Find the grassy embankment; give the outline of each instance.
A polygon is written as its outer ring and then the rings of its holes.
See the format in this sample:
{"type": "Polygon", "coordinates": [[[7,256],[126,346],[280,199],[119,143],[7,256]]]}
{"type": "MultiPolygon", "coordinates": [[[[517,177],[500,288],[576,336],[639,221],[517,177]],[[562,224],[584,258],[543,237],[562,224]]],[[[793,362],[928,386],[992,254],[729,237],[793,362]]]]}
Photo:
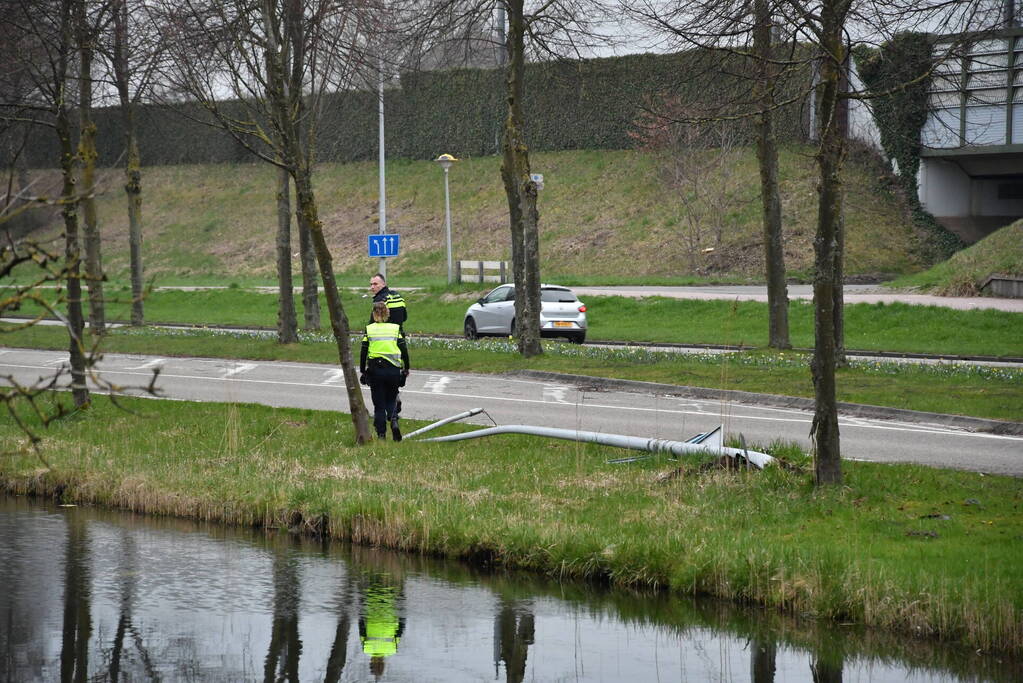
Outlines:
{"type": "MultiPolygon", "coordinates": [[[[711,192],[689,215],[653,155],[636,151],[573,151],[532,154],[533,169],[546,175],[540,202],[543,280],[577,283],[681,283],[699,281],[761,281],[763,274],[756,152],[750,147],[716,176],[706,178],[706,186],[727,188],[720,197],[711,192]]],[[[145,168],[143,186],[146,273],[160,284],[273,284],[276,179],[269,165],[253,163],[145,168]]],[[[925,267],[921,238],[912,231],[905,208],[883,182],[884,169],[870,158],[854,155],[846,166],[847,275],[898,275],[925,267]]],[[[388,231],[401,234],[401,256],[389,260],[388,273],[403,283],[438,284],[445,280],[444,198],[442,177],[434,162],[398,160],[388,162],[388,231]]],[[[377,261],[367,258],[367,235],[378,232],[376,163],[319,164],[315,179],[321,217],[336,269],[346,281],[364,285],[377,261]]],[[[453,259],[509,260],[507,205],[499,173],[500,157],[463,159],[450,173],[453,259]]],[[[812,269],[814,223],[816,215],[815,167],[810,147],[787,147],[781,152],[780,173],[785,221],[787,266],[791,277],[807,278],[812,269]]],[[[127,220],[119,168],[105,171],[97,206],[103,231],[105,272],[115,281],[128,282],[127,220]]]]}
{"type": "MultiPolygon", "coordinates": [[[[624,466],[605,463],[619,452],[591,445],[510,436],[469,444],[379,443],[353,449],[350,420],[336,413],[237,405],[126,400],[133,412],[119,411],[100,398],[90,411],[65,418],[45,431],[46,470],[33,454],[0,457],[0,478],[8,491],[55,496],[64,502],[100,504],[154,514],[185,516],[234,524],[280,527],[414,552],[463,558],[478,563],[520,567],[557,576],[603,580],[615,585],[657,586],[688,594],[710,594],[779,608],[796,613],[952,640],[980,650],[1023,651],[1023,569],[1018,561],[1023,530],[1023,492],[1017,479],[904,465],[846,462],[844,486],[814,491],[809,473],[773,468],[761,473],[703,471],[690,462],[674,477],[660,478],[679,464],[662,458],[624,466]]],[[[0,424],[0,441],[7,451],[21,439],[9,420],[0,424]]],[[[776,451],[797,464],[808,465],[795,449],[778,446],[776,451]]]]}
{"type": "Polygon", "coordinates": [[[992,234],[975,244],[955,254],[949,259],[923,272],[904,276],[894,281],[893,286],[914,287],[949,296],[975,296],[986,278],[993,274],[1013,275],[1023,278],[1023,219],[992,234]]]}

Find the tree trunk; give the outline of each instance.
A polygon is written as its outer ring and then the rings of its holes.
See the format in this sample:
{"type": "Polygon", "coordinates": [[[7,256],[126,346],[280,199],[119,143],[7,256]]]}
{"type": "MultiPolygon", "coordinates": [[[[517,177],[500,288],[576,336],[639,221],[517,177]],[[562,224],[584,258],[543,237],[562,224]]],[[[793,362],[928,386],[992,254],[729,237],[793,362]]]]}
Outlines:
{"type": "Polygon", "coordinates": [[[291,224],[290,177],[286,169],[278,168],[277,210],[278,224],[276,238],[277,268],[279,289],[278,304],[277,339],[280,344],[294,343],[298,342],[296,314],[294,300],[291,255],[291,224]]]}
{"type": "Polygon", "coordinates": [[[304,320],[303,329],[309,331],[319,330],[321,326],[321,316],[318,295],[318,283],[317,260],[311,237],[309,227],[299,210],[297,216],[303,289],[302,297],[304,312],[304,320]]]}
{"type": "MultiPolygon", "coordinates": [[[[845,217],[843,211],[839,218],[836,233],[835,275],[835,333],[836,367],[847,367],[848,363],[844,343],[844,273],[845,217]]],[[[836,104],[835,116],[836,124],[844,146],[848,139],[849,125],[849,100],[844,97],[849,88],[848,72],[849,66],[847,53],[841,64],[839,79],[839,99],[836,104]]]]}
{"type": "Polygon", "coordinates": [[[840,484],[842,480],[836,392],[836,363],[837,359],[835,293],[839,243],[843,209],[843,193],[841,170],[845,154],[845,139],[835,117],[840,91],[839,81],[843,54],[842,29],[848,0],[825,2],[822,8],[822,42],[821,79],[818,87],[817,106],[821,128],[817,162],[819,169],[819,198],[818,221],[814,245],[815,249],[814,303],[815,309],[815,349],[811,366],[815,393],[815,413],[811,429],[815,458],[815,480],[817,485],[840,484]]]}
{"type": "Polygon", "coordinates": [[[302,171],[293,176],[299,210],[303,213],[310,229],[310,236],[317,258],[333,332],[336,341],[357,442],[363,444],[372,441],[368,415],[353,361],[349,323],[342,304],[332,269],[332,259],[318,217],[315,199],[308,171],[302,171]]]}
{"type": "Polygon", "coordinates": [[[774,683],[776,670],[777,647],[774,641],[768,640],[753,639],[750,644],[751,652],[751,683],[774,683]]]}
{"type": "Polygon", "coordinates": [[[131,315],[131,325],[144,326],[144,273],[142,255],[142,209],[141,164],[132,99],[129,90],[129,69],[127,59],[128,12],[126,0],[118,0],[117,5],[112,8],[114,24],[113,64],[125,135],[126,154],[125,175],[125,187],[129,225],[129,253],[132,300],[131,315]]]}
{"type": "Polygon", "coordinates": [[[757,153],[760,173],[763,214],[763,227],[769,320],[769,347],[779,349],[791,348],[789,333],[787,285],[784,257],[781,203],[778,179],[778,154],[773,119],[776,70],[772,62],[772,18],[767,0],[756,0],[755,9],[754,51],[760,73],[754,84],[754,95],[759,103],[757,153]]]}
{"type": "Polygon", "coordinates": [[[75,160],[70,120],[66,103],[63,98],[66,92],[68,61],[72,46],[70,0],[65,0],[61,9],[61,46],[56,77],[60,98],[56,103],[55,129],[60,145],[62,180],[61,197],[65,244],[65,267],[68,311],[67,324],[70,341],[69,346],[69,358],[73,404],[78,408],[86,408],[91,401],[86,382],[86,360],[80,272],[80,250],[78,230],[78,200],[76,192],[75,160]]]}
{"type": "Polygon", "coordinates": [[[508,112],[504,126],[502,176],[509,205],[513,266],[515,281],[515,329],[519,351],[526,358],[544,353],[540,341],[540,291],[537,192],[536,184],[531,180],[528,149],[524,139],[522,106],[524,87],[524,45],[525,23],[523,11],[523,0],[511,0],[506,4],[509,18],[508,47],[510,57],[506,77],[508,112]]]}
{"type": "Polygon", "coordinates": [[[332,269],[332,258],[322,230],[312,184],[311,167],[304,157],[288,89],[301,90],[302,83],[285,82],[285,61],[279,51],[280,26],[270,0],[263,0],[261,8],[266,38],[265,57],[267,73],[267,88],[266,95],[269,113],[279,136],[275,143],[279,145],[278,156],[293,179],[300,220],[307,224],[320,271],[333,332],[336,341],[357,444],[365,444],[372,440],[367,410],[353,362],[349,323],[342,304],[332,269]]]}
{"type": "Polygon", "coordinates": [[[80,117],[79,160],[82,170],[81,180],[84,246],[85,250],[85,277],[89,294],[89,318],[91,332],[102,335],[105,331],[105,320],[103,282],[104,278],[101,259],[101,241],[95,197],[96,189],[95,181],[97,157],[96,142],[96,126],[92,118],[92,98],[93,82],[91,73],[94,51],[94,31],[87,25],[86,0],[77,0],[75,7],[79,54],[79,111],[80,117]]]}
{"type": "Polygon", "coordinates": [[[814,656],[810,664],[812,679],[813,683],[842,683],[843,676],[842,673],[843,666],[841,660],[837,662],[828,661],[822,657],[814,656]]]}

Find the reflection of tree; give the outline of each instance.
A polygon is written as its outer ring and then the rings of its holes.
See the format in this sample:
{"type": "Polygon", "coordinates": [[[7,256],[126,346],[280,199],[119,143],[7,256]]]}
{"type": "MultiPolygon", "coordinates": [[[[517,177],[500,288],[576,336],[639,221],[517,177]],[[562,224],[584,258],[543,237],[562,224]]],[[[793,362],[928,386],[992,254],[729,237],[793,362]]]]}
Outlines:
{"type": "Polygon", "coordinates": [[[347,663],[347,645],[351,624],[349,609],[353,599],[352,576],[351,568],[349,567],[338,602],[339,612],[338,623],[329,656],[324,681],[326,683],[338,683],[347,663]]]}
{"type": "Polygon", "coordinates": [[[823,657],[818,653],[812,654],[810,667],[814,683],[841,683],[842,679],[842,658],[823,657]]]}
{"type": "Polygon", "coordinates": [[[495,619],[494,645],[495,667],[495,675],[498,670],[500,662],[504,661],[507,683],[520,683],[524,680],[528,650],[528,646],[534,644],[534,615],[528,607],[520,602],[502,597],[495,619]]]}
{"type": "Polygon", "coordinates": [[[74,511],[67,516],[68,531],[65,566],[65,584],[62,645],[61,650],[61,683],[86,681],[88,674],[88,646],[91,635],[89,549],[85,518],[74,511]]]}
{"type": "Polygon", "coordinates": [[[775,679],[777,646],[773,640],[765,639],[752,640],[751,647],[751,683],[773,683],[775,679]]]}
{"type": "MultiPolygon", "coordinates": [[[[138,548],[133,534],[125,529],[122,535],[121,563],[118,568],[120,580],[120,611],[111,654],[108,679],[115,682],[121,680],[122,668],[127,657],[125,653],[125,639],[130,635],[141,660],[143,670],[138,674],[148,681],[158,682],[160,678],[150,654],[144,645],[141,635],[133,624],[133,608],[136,596],[138,578],[140,574],[138,562],[138,548]]],[[[130,672],[124,672],[125,679],[133,678],[130,672]]]]}
{"type": "Polygon", "coordinates": [[[298,613],[300,593],[299,580],[295,556],[287,551],[275,550],[273,560],[273,581],[274,585],[273,616],[271,638],[264,669],[264,681],[285,681],[299,681],[299,659],[302,645],[299,637],[298,622],[298,613]]]}

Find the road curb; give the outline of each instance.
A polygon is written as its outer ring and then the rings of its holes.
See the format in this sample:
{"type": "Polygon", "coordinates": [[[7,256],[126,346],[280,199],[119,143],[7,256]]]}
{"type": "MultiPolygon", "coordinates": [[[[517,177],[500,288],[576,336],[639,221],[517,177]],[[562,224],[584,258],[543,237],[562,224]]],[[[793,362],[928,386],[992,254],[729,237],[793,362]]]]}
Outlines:
{"type": "MultiPolygon", "coordinates": [[[[582,387],[591,387],[597,390],[617,390],[630,392],[663,394],[708,400],[730,401],[748,404],[797,409],[810,411],[814,410],[814,400],[809,398],[648,382],[607,378],[532,370],[520,370],[504,374],[511,376],[573,384],[582,387]]],[[[976,432],[1018,436],[1023,435],[1023,423],[938,413],[918,411],[844,402],[839,402],[837,406],[841,416],[889,420],[954,427],[976,432]]]]}

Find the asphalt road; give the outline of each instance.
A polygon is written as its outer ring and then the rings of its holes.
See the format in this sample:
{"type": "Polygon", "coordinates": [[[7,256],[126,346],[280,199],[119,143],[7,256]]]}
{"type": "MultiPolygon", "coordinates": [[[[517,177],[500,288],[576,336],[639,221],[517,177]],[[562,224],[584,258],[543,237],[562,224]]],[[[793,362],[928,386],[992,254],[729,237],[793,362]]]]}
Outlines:
{"type": "MultiPolygon", "coordinates": [[[[842,290],[845,304],[866,303],[893,303],[898,302],[913,305],[937,306],[961,310],[993,309],[1011,312],[1023,312],[1023,299],[988,297],[945,297],[897,291],[875,285],[845,285],[842,290]]],[[[754,285],[744,286],[736,285],[720,286],[622,286],[571,287],[577,295],[622,296],[637,298],[656,296],[681,299],[767,301],[766,287],[754,285]]],[[[789,299],[812,300],[814,291],[811,285],[787,285],[789,299]]]]}
{"type": "MultiPolygon", "coordinates": [[[[751,448],[780,440],[795,442],[809,448],[810,411],[718,400],[708,401],[650,392],[621,391],[595,380],[584,385],[548,380],[413,370],[403,391],[404,417],[433,421],[479,406],[487,412],[466,422],[478,424],[525,424],[666,439],[682,440],[723,423],[727,434],[742,434],[751,448]]],[[[347,411],[347,402],[340,368],[329,365],[191,358],[164,358],[106,353],[99,367],[106,380],[122,385],[145,385],[154,368],[161,368],[158,385],[165,397],[188,400],[237,402],[325,410],[347,411]]],[[[843,416],[840,421],[843,458],[886,462],[911,462],[980,472],[1023,476],[1023,437],[974,432],[944,424],[939,415],[930,423],[843,416]]],[[[50,375],[68,361],[66,352],[0,348],[0,376],[11,376],[24,385],[50,375]]],[[[485,450],[486,439],[476,442],[485,450]]]]}

